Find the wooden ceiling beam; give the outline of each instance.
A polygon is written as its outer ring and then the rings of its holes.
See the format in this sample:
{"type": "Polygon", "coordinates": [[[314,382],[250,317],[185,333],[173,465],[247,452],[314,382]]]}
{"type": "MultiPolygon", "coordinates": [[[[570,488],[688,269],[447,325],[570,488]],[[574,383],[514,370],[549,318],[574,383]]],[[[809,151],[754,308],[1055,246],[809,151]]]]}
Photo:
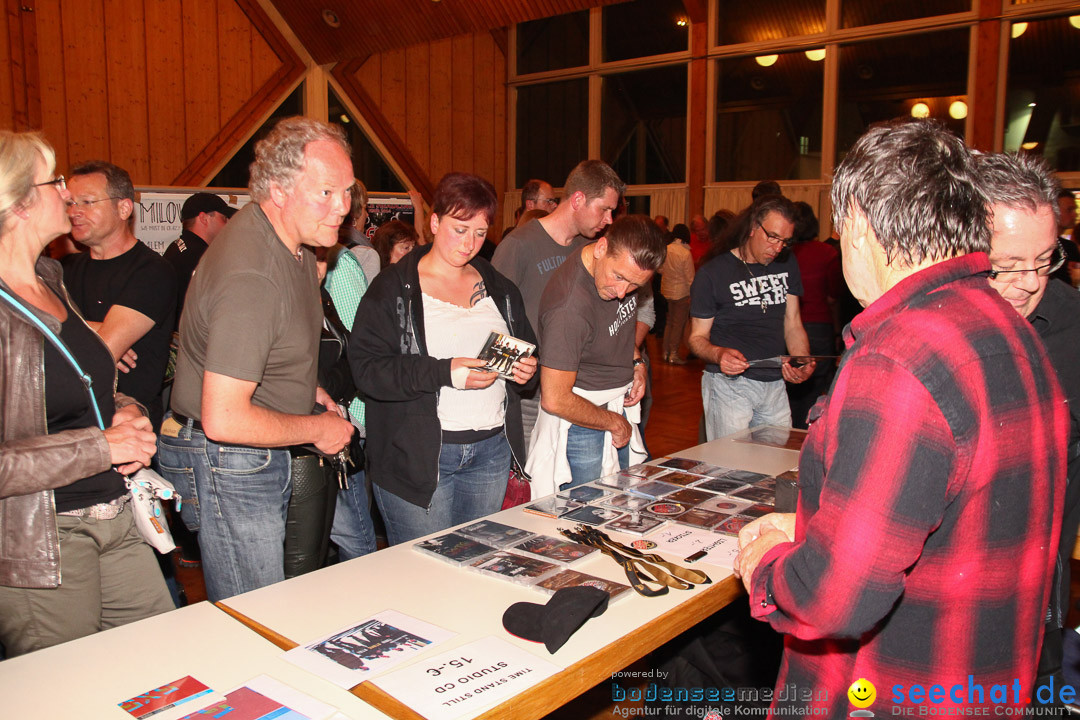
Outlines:
{"type": "Polygon", "coordinates": [[[357,79],[357,72],[366,58],[336,64],[331,73],[377,138],[406,177],[406,181],[421,194],[428,205],[433,202],[434,192],[434,185],[425,170],[421,167],[379,107],[357,79]]]}
{"type": "Polygon", "coordinates": [[[707,15],[706,0],[683,0],[683,4],[691,23],[705,23],[707,19],[707,15]]]}

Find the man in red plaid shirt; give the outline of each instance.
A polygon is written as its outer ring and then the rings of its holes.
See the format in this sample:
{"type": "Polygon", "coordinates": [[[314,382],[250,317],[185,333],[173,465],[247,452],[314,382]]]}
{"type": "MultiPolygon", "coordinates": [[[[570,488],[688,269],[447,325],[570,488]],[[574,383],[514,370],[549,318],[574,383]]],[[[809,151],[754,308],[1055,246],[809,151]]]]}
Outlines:
{"type": "Polygon", "coordinates": [[[737,568],[750,596],[751,612],[787,636],[774,704],[826,708],[830,717],[843,717],[850,709],[847,688],[862,677],[877,688],[870,710],[890,716],[896,706],[920,705],[936,715],[950,708],[995,704],[1025,706],[1034,696],[1033,685],[1055,559],[1065,479],[1065,445],[1069,421],[1064,397],[1043,347],[1032,328],[988,284],[990,233],[986,200],[972,156],[958,139],[933,121],[901,121],[872,127],[855,145],[835,173],[831,194],[848,286],[866,308],[845,330],[846,353],[831,391],[810,411],[811,428],[800,459],[800,500],[796,515],[769,515],[743,529],[737,568]]]}

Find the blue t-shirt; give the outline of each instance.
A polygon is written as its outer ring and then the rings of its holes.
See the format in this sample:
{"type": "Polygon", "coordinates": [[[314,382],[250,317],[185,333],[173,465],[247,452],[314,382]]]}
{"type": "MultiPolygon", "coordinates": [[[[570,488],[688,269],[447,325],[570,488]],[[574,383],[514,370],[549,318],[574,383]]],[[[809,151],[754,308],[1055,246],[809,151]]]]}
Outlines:
{"type": "MultiPolygon", "coordinates": [[[[691,288],[691,317],[713,320],[710,337],[711,344],[737,349],[749,360],[773,357],[787,352],[784,334],[784,320],[788,294],[802,296],[803,290],[798,265],[792,253],[786,250],[767,266],[756,263],[746,263],[729,251],[709,261],[698,271],[691,288]]],[[[750,367],[743,376],[759,381],[773,381],[781,379],[780,369],[750,367]]],[[[710,363],[705,366],[707,372],[721,372],[718,365],[710,363]]]]}

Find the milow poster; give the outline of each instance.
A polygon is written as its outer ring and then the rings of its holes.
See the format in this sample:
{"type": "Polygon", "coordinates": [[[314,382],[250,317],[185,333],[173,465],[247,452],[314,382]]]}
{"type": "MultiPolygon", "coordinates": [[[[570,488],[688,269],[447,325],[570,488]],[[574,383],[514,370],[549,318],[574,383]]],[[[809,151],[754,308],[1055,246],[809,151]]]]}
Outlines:
{"type": "MultiPolygon", "coordinates": [[[[181,235],[181,212],[183,204],[195,192],[206,192],[218,195],[230,205],[239,209],[251,201],[248,189],[213,188],[140,188],[136,187],[135,220],[134,232],[137,238],[160,255],[181,235]]],[[[397,219],[412,227],[414,220],[413,206],[407,195],[369,194],[368,217],[364,232],[369,238],[380,224],[397,219]]]]}

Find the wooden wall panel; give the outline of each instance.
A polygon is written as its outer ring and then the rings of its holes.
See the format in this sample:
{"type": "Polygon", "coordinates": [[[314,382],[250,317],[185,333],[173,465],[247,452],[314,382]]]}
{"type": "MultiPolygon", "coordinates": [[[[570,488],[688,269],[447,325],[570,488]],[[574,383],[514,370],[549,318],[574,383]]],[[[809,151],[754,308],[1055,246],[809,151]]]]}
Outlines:
{"type": "Polygon", "coordinates": [[[183,0],[183,64],[185,125],[187,129],[186,148],[188,157],[193,157],[212,139],[221,126],[219,117],[220,103],[219,99],[217,49],[219,45],[217,34],[217,0],[183,0]]]}
{"type": "MultiPolygon", "coordinates": [[[[60,2],[62,26],[61,30],[64,70],[67,80],[67,128],[69,161],[73,164],[95,159],[109,159],[111,155],[109,135],[106,131],[108,114],[108,94],[105,43],[105,20],[102,0],[89,0],[85,2],[60,2]]],[[[47,30],[39,27],[39,34],[47,30]]]]}
{"type": "Polygon", "coordinates": [[[408,177],[402,179],[421,190],[430,202],[425,186],[432,189],[446,172],[455,171],[473,172],[491,181],[501,197],[507,186],[506,167],[506,58],[492,34],[486,32],[413,45],[399,51],[390,51],[336,67],[332,72],[396,163],[408,177]]]}
{"type": "Polygon", "coordinates": [[[219,40],[217,47],[219,78],[220,117],[230,117],[240,110],[244,102],[251,94],[252,90],[260,84],[253,82],[251,55],[252,44],[251,40],[252,30],[247,18],[235,3],[226,1],[218,3],[218,19],[217,28],[219,40]]]}
{"type": "Polygon", "coordinates": [[[184,166],[188,148],[184,104],[184,77],[177,67],[177,63],[183,55],[182,12],[179,3],[152,1],[145,4],[146,22],[147,72],[151,89],[148,128],[151,148],[149,184],[170,184],[179,170],[184,166]]]}
{"type": "Polygon", "coordinates": [[[150,147],[148,125],[148,82],[145,59],[146,55],[143,0],[104,0],[105,18],[124,18],[125,22],[109,24],[109,36],[106,48],[107,86],[110,90],[108,97],[108,125],[110,161],[126,169],[134,177],[149,177],[150,147]]]}
{"type": "MultiPolygon", "coordinates": [[[[5,0],[0,27],[0,56],[16,59],[10,16],[21,5],[33,6],[35,13],[21,13],[23,28],[14,36],[24,46],[23,113],[34,127],[41,127],[57,151],[59,171],[67,172],[73,164],[92,159],[107,159],[128,169],[137,185],[203,184],[294,85],[305,70],[303,62],[255,0],[22,0],[5,0]]],[[[16,63],[12,62],[5,78],[0,77],[0,127],[20,128],[12,79],[16,63]]]]}
{"type": "Polygon", "coordinates": [[[451,38],[453,59],[451,71],[452,79],[452,95],[451,124],[453,136],[452,156],[453,170],[464,171],[471,171],[474,158],[473,126],[476,118],[473,97],[475,86],[474,62],[472,62],[473,36],[462,35],[451,38]]]}
{"type": "MultiPolygon", "coordinates": [[[[42,113],[42,125],[46,138],[53,147],[57,156],[57,166],[62,174],[70,165],[68,154],[66,83],[64,68],[62,41],[58,33],[49,33],[39,32],[38,42],[42,113]]],[[[52,2],[38,2],[36,12],[39,28],[59,28],[61,23],[59,4],[52,2]]]]}
{"type": "Polygon", "coordinates": [[[454,167],[452,152],[453,136],[451,120],[452,112],[452,96],[451,69],[453,53],[451,39],[435,41],[430,46],[429,84],[431,101],[429,109],[430,147],[429,177],[435,182],[454,167]]]}

